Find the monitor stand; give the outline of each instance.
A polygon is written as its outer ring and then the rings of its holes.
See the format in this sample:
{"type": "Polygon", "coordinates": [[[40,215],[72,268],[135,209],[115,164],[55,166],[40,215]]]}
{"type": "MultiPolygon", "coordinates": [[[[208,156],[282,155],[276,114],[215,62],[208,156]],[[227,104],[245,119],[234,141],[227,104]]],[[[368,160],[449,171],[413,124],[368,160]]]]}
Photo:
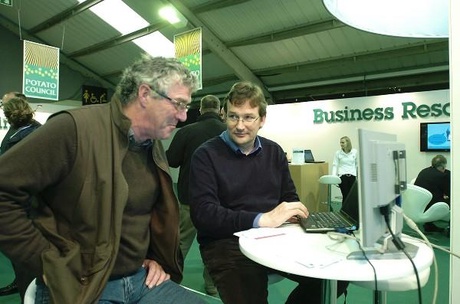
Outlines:
{"type": "MultiPolygon", "coordinates": [[[[364,252],[368,260],[379,260],[402,259],[408,259],[404,252],[398,249],[391,240],[392,236],[389,235],[384,237],[378,242],[376,247],[372,249],[364,249],[364,252]]],[[[415,257],[418,251],[418,246],[406,242],[402,242],[405,246],[405,250],[412,260],[415,257]]],[[[360,250],[351,252],[347,257],[347,259],[352,260],[362,260],[366,259],[362,251],[360,250]]]]}

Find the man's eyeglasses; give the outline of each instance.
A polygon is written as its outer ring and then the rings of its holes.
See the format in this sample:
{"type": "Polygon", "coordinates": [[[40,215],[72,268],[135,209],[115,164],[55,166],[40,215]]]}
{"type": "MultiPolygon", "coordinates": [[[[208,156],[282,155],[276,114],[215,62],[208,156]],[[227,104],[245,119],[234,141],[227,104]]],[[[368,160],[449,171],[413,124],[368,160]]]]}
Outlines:
{"type": "Polygon", "coordinates": [[[153,91],[157,93],[158,95],[167,100],[175,106],[177,110],[186,112],[189,110],[190,106],[184,102],[178,101],[168,96],[167,95],[154,90],[151,87],[152,91],[153,91]]]}
{"type": "Polygon", "coordinates": [[[260,115],[259,117],[255,117],[251,115],[246,115],[242,117],[232,114],[228,115],[227,116],[227,120],[228,120],[233,123],[237,123],[241,120],[244,124],[245,123],[249,124],[255,122],[256,120],[260,118],[260,115]]]}

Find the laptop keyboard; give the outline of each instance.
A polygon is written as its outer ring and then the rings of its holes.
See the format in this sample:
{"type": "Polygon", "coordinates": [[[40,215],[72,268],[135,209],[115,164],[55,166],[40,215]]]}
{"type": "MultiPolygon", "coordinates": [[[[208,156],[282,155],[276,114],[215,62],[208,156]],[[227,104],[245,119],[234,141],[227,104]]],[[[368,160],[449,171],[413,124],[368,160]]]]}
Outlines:
{"type": "Polygon", "coordinates": [[[341,217],[338,213],[332,212],[320,212],[318,213],[310,213],[309,218],[300,220],[307,220],[314,222],[314,223],[313,227],[318,228],[337,228],[348,227],[350,224],[341,217]]]}

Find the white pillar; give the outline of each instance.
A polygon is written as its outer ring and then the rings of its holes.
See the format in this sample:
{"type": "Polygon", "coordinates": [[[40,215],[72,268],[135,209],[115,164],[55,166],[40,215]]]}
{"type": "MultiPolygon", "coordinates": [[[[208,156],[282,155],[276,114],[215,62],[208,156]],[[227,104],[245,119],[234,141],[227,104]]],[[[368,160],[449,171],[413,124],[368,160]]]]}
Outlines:
{"type": "MultiPolygon", "coordinates": [[[[459,119],[453,119],[457,113],[460,117],[460,23],[460,1],[456,0],[450,0],[450,33],[449,37],[450,77],[450,94],[452,145],[451,150],[451,164],[452,178],[451,183],[452,187],[451,194],[451,251],[460,254],[460,206],[457,204],[460,203],[460,189],[458,186],[460,182],[460,124],[459,119]]],[[[460,288],[457,287],[460,280],[460,261],[458,258],[451,256],[450,263],[450,304],[460,303],[460,288]]]]}

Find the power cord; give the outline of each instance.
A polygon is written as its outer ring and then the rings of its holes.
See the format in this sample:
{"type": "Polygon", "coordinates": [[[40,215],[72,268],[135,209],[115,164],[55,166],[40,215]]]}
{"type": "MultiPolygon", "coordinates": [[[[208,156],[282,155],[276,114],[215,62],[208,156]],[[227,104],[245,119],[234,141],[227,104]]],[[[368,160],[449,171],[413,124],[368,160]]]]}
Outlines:
{"type": "Polygon", "coordinates": [[[422,304],[422,297],[420,280],[419,276],[418,271],[412,259],[405,249],[405,245],[404,244],[400,238],[396,236],[391,228],[389,216],[391,210],[390,205],[385,205],[387,206],[380,207],[380,211],[384,218],[387,228],[391,235],[393,244],[394,244],[396,248],[404,253],[409,260],[412,265],[416,277],[417,285],[417,289],[418,293],[419,303],[422,304]]]}
{"type": "MultiPolygon", "coordinates": [[[[416,232],[422,237],[424,243],[427,244],[433,251],[433,245],[427,238],[420,230],[415,222],[403,213],[403,217],[408,226],[414,230],[416,232]]],[[[433,262],[435,274],[434,277],[435,280],[434,284],[433,299],[431,303],[436,304],[438,289],[438,268],[436,256],[434,254],[433,262]]],[[[456,256],[459,257],[459,256],[450,252],[439,246],[435,246],[440,249],[456,256]]]]}
{"type": "Polygon", "coordinates": [[[351,232],[358,244],[359,248],[362,253],[364,258],[367,262],[372,268],[373,269],[374,281],[374,299],[379,299],[378,292],[378,283],[377,274],[376,270],[374,266],[367,256],[365,251],[361,244],[361,242],[355,237],[354,232],[351,232]]]}
{"type": "Polygon", "coordinates": [[[345,232],[328,232],[327,235],[328,235],[330,239],[334,240],[340,243],[344,242],[346,239],[350,239],[355,240],[358,245],[358,247],[367,263],[371,266],[373,270],[374,280],[374,299],[379,299],[378,292],[378,286],[377,273],[375,268],[367,256],[366,253],[359,240],[355,235],[353,231],[349,231],[345,232]]]}

